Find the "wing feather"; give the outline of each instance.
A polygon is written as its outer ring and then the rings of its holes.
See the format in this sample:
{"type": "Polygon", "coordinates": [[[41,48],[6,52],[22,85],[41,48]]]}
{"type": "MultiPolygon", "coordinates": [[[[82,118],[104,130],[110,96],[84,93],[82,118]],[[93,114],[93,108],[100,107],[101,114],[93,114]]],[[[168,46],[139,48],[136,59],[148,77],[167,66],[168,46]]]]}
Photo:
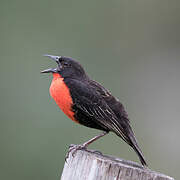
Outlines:
{"type": "Polygon", "coordinates": [[[78,82],[78,84],[76,83],[73,84],[73,86],[76,90],[77,91],[73,91],[72,95],[74,104],[80,109],[96,123],[97,123],[102,126],[107,128],[109,130],[115,132],[118,136],[122,136],[120,137],[129,144],[129,139],[127,135],[125,130],[121,124],[121,121],[116,115],[113,111],[108,105],[103,96],[97,91],[96,91],[92,88],[88,88],[82,83],[81,85],[81,82],[78,82]]]}
{"type": "Polygon", "coordinates": [[[144,157],[137,143],[137,141],[131,128],[129,119],[128,118],[127,114],[123,106],[119,101],[118,99],[113,97],[108,90],[95,81],[83,82],[76,80],[72,80],[66,82],[70,88],[71,94],[73,100],[74,106],[75,106],[89,118],[87,118],[89,122],[86,122],[86,124],[89,124],[89,127],[94,127],[95,129],[97,124],[99,128],[100,129],[114,132],[119,136],[135,150],[139,157],[142,164],[146,166],[146,162],[144,157]],[[88,83],[90,84],[85,84],[88,83]]]}

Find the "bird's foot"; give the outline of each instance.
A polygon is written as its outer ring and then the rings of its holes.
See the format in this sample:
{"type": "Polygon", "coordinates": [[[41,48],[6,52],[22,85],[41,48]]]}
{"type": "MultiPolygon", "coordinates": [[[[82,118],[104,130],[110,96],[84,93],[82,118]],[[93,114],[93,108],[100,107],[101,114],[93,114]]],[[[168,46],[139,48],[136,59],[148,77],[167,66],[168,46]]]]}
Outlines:
{"type": "Polygon", "coordinates": [[[77,150],[80,150],[88,148],[87,147],[87,145],[85,144],[81,144],[79,145],[70,145],[69,152],[68,150],[67,154],[65,158],[66,163],[67,161],[67,160],[69,157],[70,153],[72,153],[73,158],[77,150]]]}

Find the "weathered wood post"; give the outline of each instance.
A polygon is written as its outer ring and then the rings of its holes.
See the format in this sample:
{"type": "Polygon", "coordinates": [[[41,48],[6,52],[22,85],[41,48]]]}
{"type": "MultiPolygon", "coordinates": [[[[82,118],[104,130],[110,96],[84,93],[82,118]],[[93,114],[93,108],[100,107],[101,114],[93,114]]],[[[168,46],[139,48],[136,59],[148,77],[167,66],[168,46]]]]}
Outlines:
{"type": "Polygon", "coordinates": [[[127,161],[114,157],[106,156],[99,153],[95,153],[94,151],[90,150],[78,150],[73,157],[71,152],[65,164],[61,178],[61,180],[174,180],[173,178],[153,171],[147,168],[145,168],[135,162],[127,161]]]}

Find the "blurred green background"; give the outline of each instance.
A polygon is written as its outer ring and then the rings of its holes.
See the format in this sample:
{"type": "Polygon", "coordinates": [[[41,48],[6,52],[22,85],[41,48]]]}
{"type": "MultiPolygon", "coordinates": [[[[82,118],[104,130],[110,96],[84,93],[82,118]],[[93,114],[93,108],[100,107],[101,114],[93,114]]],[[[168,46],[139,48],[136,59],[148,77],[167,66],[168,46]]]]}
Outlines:
{"type": "MultiPolygon", "coordinates": [[[[70,143],[79,144],[99,133],[99,131],[91,129],[75,124],[62,113],[49,95],[49,88],[52,77],[48,75],[40,74],[40,70],[50,67],[56,67],[55,63],[41,55],[47,54],[70,56],[78,60],[83,65],[90,76],[101,83],[120,99],[127,109],[135,134],[144,153],[150,168],[180,179],[179,171],[180,163],[180,65],[180,0],[152,0],[148,1],[142,0],[133,1],[125,0],[93,0],[89,1],[79,0],[30,0],[16,0],[12,1],[0,0],[0,7],[0,136],[0,179],[7,180],[13,179],[18,180],[59,180],[64,164],[64,158],[70,143]]],[[[139,162],[137,156],[133,150],[119,138],[111,133],[90,146],[90,148],[99,150],[106,154],[117,156],[122,158],[139,162]]]]}

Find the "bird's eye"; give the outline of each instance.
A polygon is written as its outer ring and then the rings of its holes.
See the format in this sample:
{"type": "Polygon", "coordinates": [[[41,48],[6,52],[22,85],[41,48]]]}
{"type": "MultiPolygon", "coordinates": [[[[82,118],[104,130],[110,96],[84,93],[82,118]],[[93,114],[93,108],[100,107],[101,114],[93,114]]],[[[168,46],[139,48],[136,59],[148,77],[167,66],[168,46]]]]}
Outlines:
{"type": "Polygon", "coordinates": [[[63,66],[66,67],[70,67],[70,64],[67,62],[63,62],[63,66]]]}

